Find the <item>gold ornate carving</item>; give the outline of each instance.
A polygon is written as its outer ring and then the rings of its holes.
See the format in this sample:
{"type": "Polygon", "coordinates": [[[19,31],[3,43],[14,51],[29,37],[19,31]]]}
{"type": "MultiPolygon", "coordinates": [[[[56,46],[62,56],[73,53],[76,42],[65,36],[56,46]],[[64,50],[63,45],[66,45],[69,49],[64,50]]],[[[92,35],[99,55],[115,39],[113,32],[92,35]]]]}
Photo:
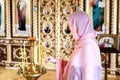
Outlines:
{"type": "Polygon", "coordinates": [[[11,36],[11,15],[10,17],[11,13],[11,9],[10,8],[11,4],[10,6],[10,0],[6,0],[6,9],[5,7],[6,11],[6,26],[7,38],[10,38],[11,36]]]}
{"type": "Polygon", "coordinates": [[[120,68],[120,54],[117,54],[117,68],[120,68]]]}
{"type": "Polygon", "coordinates": [[[64,15],[69,16],[72,12],[73,14],[72,8],[69,6],[68,6],[64,8],[63,11],[64,15]]]}
{"type": "Polygon", "coordinates": [[[120,0],[119,0],[118,4],[118,8],[117,8],[119,12],[118,13],[118,32],[120,35],[120,0]]]}
{"type": "MultiPolygon", "coordinates": [[[[80,10],[84,11],[84,8],[87,8],[84,6],[85,0],[78,0],[78,7],[79,5],[81,9],[80,10]]],[[[87,2],[87,1],[86,0],[86,2],[87,2]]]]}
{"type": "Polygon", "coordinates": [[[49,7],[45,7],[43,10],[43,14],[47,15],[46,16],[51,14],[52,13],[52,9],[49,7]]]}
{"type": "Polygon", "coordinates": [[[48,0],[50,1],[44,0],[40,0],[39,3],[39,35],[41,42],[39,43],[45,45],[45,46],[47,49],[47,54],[53,56],[55,56],[55,25],[56,27],[55,21],[56,17],[55,16],[56,11],[55,13],[55,6],[58,4],[54,3],[57,1],[53,0],[48,0]]]}
{"type": "MultiPolygon", "coordinates": [[[[2,45],[0,46],[0,54],[4,55],[4,57],[2,57],[2,59],[0,59],[0,60],[6,60],[7,59],[7,48],[6,45],[2,45]]],[[[0,58],[1,58],[1,57],[0,58]]]]}
{"type": "MultiPolygon", "coordinates": [[[[110,4],[111,8],[110,6],[111,11],[110,9],[111,13],[110,11],[111,15],[110,16],[111,19],[110,22],[111,20],[110,25],[111,25],[110,28],[111,26],[110,30],[111,28],[110,33],[113,34],[117,34],[117,0],[111,0],[111,6],[110,4]]],[[[111,54],[111,67],[109,68],[114,69],[116,68],[116,62],[115,64],[116,60],[116,54],[112,53],[114,54],[111,54]]],[[[115,74],[115,72],[113,71],[111,71],[111,74],[115,74]]]]}
{"type": "Polygon", "coordinates": [[[33,8],[32,6],[33,10],[32,13],[33,11],[33,35],[34,37],[38,37],[38,0],[32,0],[33,4],[33,8]]]}
{"type": "Polygon", "coordinates": [[[111,34],[117,34],[117,0],[111,0],[111,24],[110,22],[111,26],[111,34]]]}
{"type": "Polygon", "coordinates": [[[109,32],[110,26],[110,16],[109,18],[110,14],[110,0],[108,0],[105,2],[104,15],[104,24],[106,28],[106,34],[107,34],[111,33],[109,32]]]}
{"type": "MultiPolygon", "coordinates": [[[[12,61],[18,61],[19,62],[22,61],[22,53],[20,52],[20,49],[21,47],[24,47],[20,45],[18,46],[17,45],[12,45],[12,48],[11,49],[12,49],[12,61]],[[20,47],[21,46],[21,47],[20,47]]],[[[31,55],[29,54],[30,53],[30,46],[26,46],[26,52],[27,52],[27,55],[28,57],[27,57],[27,60],[29,60],[30,61],[30,56],[29,55],[31,55]]]]}
{"type": "Polygon", "coordinates": [[[75,4],[78,4],[78,1],[76,0],[75,1],[71,0],[64,0],[60,1],[60,56],[59,54],[60,58],[66,59],[64,60],[68,60],[70,55],[71,54],[73,49],[73,45],[74,39],[73,39],[71,34],[69,30],[69,27],[67,22],[68,20],[67,21],[68,16],[74,12],[76,12],[76,11],[78,7],[79,6],[75,4]]]}

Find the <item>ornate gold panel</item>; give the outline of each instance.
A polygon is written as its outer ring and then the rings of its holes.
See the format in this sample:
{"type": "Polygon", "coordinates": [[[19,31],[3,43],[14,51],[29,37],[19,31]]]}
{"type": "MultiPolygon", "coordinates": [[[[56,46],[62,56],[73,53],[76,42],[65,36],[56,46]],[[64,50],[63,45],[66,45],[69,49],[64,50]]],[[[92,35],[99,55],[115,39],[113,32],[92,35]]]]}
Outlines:
{"type": "Polygon", "coordinates": [[[111,16],[110,14],[111,21],[110,23],[111,27],[110,29],[112,30],[110,30],[111,32],[109,33],[113,34],[117,34],[117,4],[118,0],[111,0],[110,6],[111,10],[110,9],[111,13],[110,12],[111,16]]]}
{"type": "Polygon", "coordinates": [[[41,44],[46,46],[47,50],[47,54],[50,55],[55,56],[55,48],[56,50],[55,45],[55,32],[56,22],[55,24],[56,20],[56,16],[55,18],[56,12],[56,8],[55,10],[56,6],[56,0],[48,0],[50,1],[46,0],[40,0],[39,3],[39,27],[38,25],[39,31],[39,35],[41,42],[41,44]]]}
{"type": "Polygon", "coordinates": [[[118,12],[117,16],[118,20],[117,18],[118,22],[117,24],[118,28],[118,34],[120,34],[120,0],[118,0],[117,8],[118,12]]]}
{"type": "MultiPolygon", "coordinates": [[[[117,56],[116,61],[116,68],[120,68],[120,54],[115,55],[117,56]]],[[[120,75],[120,71],[118,71],[115,73],[120,75]]]]}
{"type": "Polygon", "coordinates": [[[3,60],[7,60],[7,49],[6,45],[0,45],[0,61],[3,60]]]}
{"type": "Polygon", "coordinates": [[[74,41],[74,40],[71,34],[71,32],[68,25],[68,20],[67,20],[69,15],[72,14],[72,13],[77,11],[77,5],[75,5],[79,3],[77,3],[78,1],[77,0],[73,1],[74,0],[60,0],[60,53],[59,54],[60,58],[67,59],[69,59],[69,57],[72,52],[74,47],[73,48],[74,43],[73,45],[74,41]]]}
{"type": "MultiPolygon", "coordinates": [[[[22,62],[22,53],[20,52],[20,48],[24,46],[18,45],[12,45],[11,49],[12,51],[12,55],[11,53],[12,56],[11,57],[12,61],[22,62]]],[[[30,46],[26,46],[26,52],[28,57],[27,58],[29,62],[30,60],[30,55],[29,57],[30,53],[29,55],[30,51],[30,46]]]]}
{"type": "Polygon", "coordinates": [[[105,0],[104,0],[105,4],[104,13],[104,24],[106,27],[106,34],[109,34],[111,32],[109,31],[110,25],[110,0],[107,0],[105,3],[105,0]]]}
{"type": "Polygon", "coordinates": [[[33,17],[33,28],[32,32],[33,30],[33,35],[34,37],[38,37],[38,0],[32,0],[33,4],[32,8],[33,10],[32,9],[33,14],[32,19],[33,17]]]}
{"type": "Polygon", "coordinates": [[[48,55],[52,55],[54,57],[59,58],[68,59],[70,54],[72,53],[74,43],[74,39],[73,39],[70,31],[69,28],[67,20],[68,16],[74,12],[76,12],[77,11],[79,7],[82,9],[83,9],[84,4],[83,6],[83,1],[73,0],[75,1],[71,0],[48,0],[50,1],[44,0],[40,0],[39,3],[39,32],[41,43],[41,44],[45,45],[47,49],[47,53],[48,55]],[[79,4],[82,4],[82,6],[81,6],[78,7],[79,4]]]}
{"type": "Polygon", "coordinates": [[[10,0],[6,0],[6,9],[5,7],[6,12],[5,16],[6,20],[6,30],[7,36],[5,37],[10,38],[11,36],[11,15],[10,17],[11,13],[11,6],[10,8],[11,4],[10,6],[10,0]]]}

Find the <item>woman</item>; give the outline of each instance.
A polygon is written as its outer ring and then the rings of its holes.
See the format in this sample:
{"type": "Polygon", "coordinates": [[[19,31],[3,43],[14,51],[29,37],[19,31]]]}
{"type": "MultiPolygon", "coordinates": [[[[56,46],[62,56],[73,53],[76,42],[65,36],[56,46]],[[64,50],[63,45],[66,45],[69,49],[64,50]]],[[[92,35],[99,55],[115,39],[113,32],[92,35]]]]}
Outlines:
{"type": "MultiPolygon", "coordinates": [[[[79,11],[75,13],[74,13],[68,18],[69,26],[70,29],[74,39],[75,39],[76,42],[73,53],[71,54],[68,62],[60,59],[58,60],[56,60],[56,63],[57,67],[56,65],[57,80],[102,80],[102,71],[101,62],[100,51],[98,45],[98,43],[96,39],[96,34],[93,28],[93,26],[87,13],[85,12],[79,11]]],[[[51,58],[49,58],[53,61],[51,62],[55,62],[55,60],[51,58]]]]}

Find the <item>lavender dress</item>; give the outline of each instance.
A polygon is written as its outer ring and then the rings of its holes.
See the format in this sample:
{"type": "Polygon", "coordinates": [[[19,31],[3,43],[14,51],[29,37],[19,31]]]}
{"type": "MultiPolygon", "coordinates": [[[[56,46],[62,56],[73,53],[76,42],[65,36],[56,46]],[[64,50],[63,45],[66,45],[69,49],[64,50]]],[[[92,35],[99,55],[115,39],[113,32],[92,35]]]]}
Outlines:
{"type": "Polygon", "coordinates": [[[79,11],[74,13],[70,16],[69,16],[68,20],[69,24],[69,27],[74,38],[76,42],[75,47],[73,52],[70,56],[70,58],[68,62],[67,62],[63,60],[57,60],[56,73],[57,73],[56,76],[57,74],[56,80],[102,80],[102,72],[101,61],[100,52],[96,38],[96,34],[93,28],[93,26],[87,13],[85,12],[79,11]]]}

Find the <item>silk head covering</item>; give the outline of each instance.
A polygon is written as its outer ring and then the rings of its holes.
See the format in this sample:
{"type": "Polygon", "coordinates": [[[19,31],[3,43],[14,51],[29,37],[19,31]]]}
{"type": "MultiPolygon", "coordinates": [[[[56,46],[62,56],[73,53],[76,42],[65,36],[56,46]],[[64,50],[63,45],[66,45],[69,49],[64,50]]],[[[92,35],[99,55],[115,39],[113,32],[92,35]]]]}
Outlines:
{"type": "Polygon", "coordinates": [[[90,34],[95,37],[96,37],[95,30],[94,31],[93,26],[87,13],[85,12],[79,11],[75,13],[74,13],[70,16],[68,17],[69,27],[72,33],[74,38],[75,38],[76,42],[78,39],[84,38],[85,37],[83,36],[88,37],[87,34],[89,35],[90,34]]]}
{"type": "MultiPolygon", "coordinates": [[[[87,13],[82,11],[77,11],[79,12],[76,12],[69,16],[68,19],[69,27],[73,36],[73,37],[77,43],[81,43],[81,45],[85,43],[86,42],[82,42],[86,39],[89,38],[94,38],[96,37],[96,33],[94,29],[91,21],[88,14],[87,13]]],[[[93,40],[97,41],[95,39],[93,40]]],[[[77,44],[76,45],[77,47],[77,44]]]]}
{"type": "Polygon", "coordinates": [[[92,22],[91,22],[89,17],[87,13],[85,12],[79,11],[77,12],[76,12],[69,16],[68,19],[69,27],[73,36],[74,40],[75,38],[76,43],[73,51],[72,54],[71,54],[68,62],[60,59],[57,60],[56,65],[56,80],[102,80],[101,77],[102,70],[101,65],[101,61],[99,48],[96,40],[96,33],[93,27],[92,22]]]}

